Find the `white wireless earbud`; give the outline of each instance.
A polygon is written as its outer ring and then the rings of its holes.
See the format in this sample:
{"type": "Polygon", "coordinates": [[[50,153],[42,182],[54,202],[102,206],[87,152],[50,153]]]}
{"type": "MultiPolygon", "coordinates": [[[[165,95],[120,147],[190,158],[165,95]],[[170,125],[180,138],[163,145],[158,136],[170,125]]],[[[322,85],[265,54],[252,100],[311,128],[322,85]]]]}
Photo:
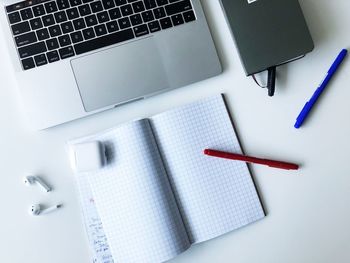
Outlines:
{"type": "Polygon", "coordinates": [[[32,185],[36,183],[44,190],[42,191],[49,192],[52,190],[40,177],[36,176],[27,176],[24,178],[24,182],[27,186],[32,185]]]}
{"type": "Polygon", "coordinates": [[[61,205],[57,205],[44,209],[42,209],[40,204],[35,204],[37,205],[32,205],[29,212],[31,212],[29,213],[35,216],[46,214],[54,211],[61,207],[61,205]]]}

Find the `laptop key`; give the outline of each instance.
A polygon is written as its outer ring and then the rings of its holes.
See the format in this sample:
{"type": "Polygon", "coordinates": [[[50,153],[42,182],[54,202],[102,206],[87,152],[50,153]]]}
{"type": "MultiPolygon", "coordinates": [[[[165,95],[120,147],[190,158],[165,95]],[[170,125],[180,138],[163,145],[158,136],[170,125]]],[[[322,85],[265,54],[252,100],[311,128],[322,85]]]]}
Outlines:
{"type": "Polygon", "coordinates": [[[36,30],[39,29],[43,27],[43,24],[40,18],[33,18],[35,19],[31,19],[30,22],[30,23],[32,30],[36,30]]]}
{"type": "Polygon", "coordinates": [[[48,63],[46,58],[45,54],[41,54],[34,57],[34,59],[35,63],[37,67],[44,65],[48,63]]]}
{"type": "Polygon", "coordinates": [[[34,32],[28,32],[30,33],[23,34],[15,37],[15,41],[18,48],[19,47],[33,43],[37,41],[37,38],[34,32]]]}
{"type": "Polygon", "coordinates": [[[133,26],[137,25],[142,24],[142,18],[140,14],[137,14],[130,16],[130,19],[133,26]]]}
{"type": "Polygon", "coordinates": [[[11,25],[12,24],[17,23],[21,21],[21,18],[19,12],[15,11],[17,12],[15,12],[8,14],[8,17],[11,25]]]}
{"type": "Polygon", "coordinates": [[[20,62],[22,62],[22,66],[24,70],[26,70],[31,69],[35,67],[35,65],[34,61],[32,57],[24,59],[20,62]]]}
{"type": "Polygon", "coordinates": [[[20,58],[24,58],[42,53],[47,51],[47,50],[46,46],[44,42],[39,42],[37,43],[19,48],[18,50],[20,57],[20,58]]]}
{"type": "Polygon", "coordinates": [[[70,4],[72,7],[77,6],[82,4],[82,1],[80,0],[69,0],[70,4]]]}
{"type": "Polygon", "coordinates": [[[28,21],[23,21],[25,22],[20,22],[22,23],[15,24],[11,26],[13,34],[16,35],[25,33],[31,31],[30,26],[28,21]]]}
{"type": "Polygon", "coordinates": [[[33,9],[34,16],[36,17],[41,16],[45,14],[46,14],[45,10],[43,5],[38,5],[36,6],[35,6],[31,9],[33,9]]]}
{"type": "Polygon", "coordinates": [[[58,9],[58,8],[55,1],[50,1],[52,2],[49,2],[45,4],[44,5],[47,13],[52,13],[57,11],[58,9]]]}
{"type": "Polygon", "coordinates": [[[60,58],[58,52],[56,50],[46,53],[47,57],[49,63],[55,62],[60,60],[60,58]]]}
{"type": "Polygon", "coordinates": [[[48,28],[48,29],[51,37],[55,37],[61,35],[62,33],[61,29],[59,25],[55,25],[48,28]]]}
{"type": "Polygon", "coordinates": [[[171,18],[172,21],[174,26],[176,26],[184,23],[184,20],[181,14],[176,14],[178,15],[173,15],[171,18]]]}
{"type": "Polygon", "coordinates": [[[57,40],[57,38],[53,38],[48,40],[47,39],[46,43],[48,50],[53,50],[59,48],[59,44],[57,40]]]}
{"type": "Polygon", "coordinates": [[[103,5],[106,10],[111,8],[115,7],[114,1],[112,0],[102,0],[103,5]]]}
{"type": "Polygon", "coordinates": [[[71,32],[74,31],[73,25],[71,21],[67,21],[67,22],[61,24],[61,28],[63,33],[66,34],[71,32]]]}
{"type": "Polygon", "coordinates": [[[156,0],[159,7],[160,6],[168,4],[168,0],[156,0]]]}
{"type": "Polygon", "coordinates": [[[69,2],[68,0],[56,0],[57,5],[59,10],[61,10],[66,9],[70,7],[69,2]]]}
{"type": "Polygon", "coordinates": [[[68,20],[72,20],[75,19],[79,17],[78,9],[75,7],[73,8],[69,8],[71,9],[66,10],[68,18],[70,19],[68,20]]]}
{"type": "Polygon", "coordinates": [[[55,24],[54,18],[52,14],[48,14],[50,15],[43,16],[42,19],[44,26],[46,26],[47,27],[55,24]]]}
{"type": "Polygon", "coordinates": [[[142,1],[140,1],[133,3],[132,6],[135,13],[139,13],[145,11],[145,7],[142,1]]]}
{"type": "Polygon", "coordinates": [[[85,22],[83,18],[78,18],[80,19],[73,20],[73,23],[75,30],[80,30],[85,28],[86,26],[85,22]]]}
{"type": "Polygon", "coordinates": [[[146,22],[146,23],[151,21],[154,20],[154,16],[152,12],[150,11],[146,11],[142,13],[142,17],[144,22],[146,22]]]}
{"type": "Polygon", "coordinates": [[[120,31],[107,35],[87,41],[76,44],[74,46],[75,51],[77,55],[84,53],[101,48],[115,44],[129,40],[134,38],[134,34],[132,29],[128,29],[120,31]]]}
{"type": "Polygon", "coordinates": [[[128,16],[132,14],[133,14],[132,6],[129,4],[125,5],[120,7],[121,11],[121,12],[123,15],[124,16],[128,16]]]}
{"type": "Polygon", "coordinates": [[[31,8],[27,8],[20,11],[20,12],[22,19],[23,20],[27,20],[33,18],[33,16],[34,16],[32,11],[31,8]]]}
{"type": "Polygon", "coordinates": [[[107,34],[107,30],[105,25],[103,24],[101,25],[99,25],[94,27],[96,34],[96,36],[101,36],[107,34]]]}
{"type": "Polygon", "coordinates": [[[107,30],[105,25],[103,24],[99,25],[94,27],[96,35],[97,36],[99,36],[107,34],[107,30]]]}
{"type": "Polygon", "coordinates": [[[97,13],[96,15],[99,23],[101,24],[106,22],[110,20],[109,19],[107,11],[102,11],[104,12],[97,13]]]}
{"type": "Polygon", "coordinates": [[[56,20],[56,23],[61,23],[67,21],[67,16],[65,12],[63,11],[58,11],[60,12],[56,12],[54,15],[56,20]]]}
{"type": "Polygon", "coordinates": [[[189,22],[196,20],[196,19],[195,15],[193,11],[188,11],[184,13],[183,12],[183,16],[186,23],[189,22]]]}
{"type": "Polygon", "coordinates": [[[88,40],[95,37],[95,34],[93,29],[92,28],[88,28],[83,30],[83,35],[86,41],[87,40],[88,40]]]}
{"type": "Polygon", "coordinates": [[[121,12],[119,8],[118,7],[116,8],[111,9],[108,11],[111,19],[114,20],[112,19],[117,19],[121,17],[121,12]]]}
{"type": "Polygon", "coordinates": [[[170,18],[169,17],[165,17],[167,18],[160,19],[161,28],[164,29],[166,29],[172,27],[172,23],[170,18]]]}
{"type": "Polygon", "coordinates": [[[70,36],[72,40],[73,44],[74,43],[80,42],[84,40],[81,31],[76,31],[78,32],[74,32],[70,34],[70,36]]]}
{"type": "Polygon", "coordinates": [[[80,16],[84,16],[89,15],[92,13],[91,10],[90,6],[87,4],[83,4],[85,5],[82,5],[78,7],[80,14],[80,16]]]}
{"type": "Polygon", "coordinates": [[[153,33],[161,30],[161,28],[159,23],[156,19],[156,21],[153,21],[149,23],[148,24],[149,29],[151,33],[153,33]]]}
{"type": "Polygon", "coordinates": [[[143,24],[144,25],[136,26],[132,29],[134,29],[135,36],[138,37],[143,36],[149,34],[149,31],[147,25],[143,24]]]}
{"type": "Polygon", "coordinates": [[[130,21],[128,17],[124,17],[126,18],[122,18],[118,20],[119,26],[121,29],[125,29],[126,28],[131,27],[131,25],[130,21]]]}
{"type": "Polygon", "coordinates": [[[59,52],[60,57],[61,59],[65,59],[71,57],[75,55],[74,51],[72,46],[67,46],[69,47],[62,48],[58,50],[59,52]]]}
{"type": "Polygon", "coordinates": [[[154,0],[144,0],[144,3],[147,10],[152,9],[156,7],[157,7],[156,1],[154,0]]]}
{"type": "Polygon", "coordinates": [[[99,12],[103,10],[103,7],[101,1],[96,1],[90,4],[93,14],[94,13],[95,13],[99,12]]]}
{"type": "Polygon", "coordinates": [[[165,6],[166,11],[167,15],[171,16],[172,15],[182,12],[187,11],[192,9],[191,3],[189,0],[185,0],[183,1],[175,2],[175,3],[165,6]]]}
{"type": "Polygon", "coordinates": [[[153,10],[155,18],[158,19],[165,17],[166,15],[164,7],[161,7],[157,8],[153,10]]]}
{"type": "Polygon", "coordinates": [[[115,0],[116,5],[119,6],[126,4],[127,4],[127,1],[125,0],[115,0]]]}
{"type": "Polygon", "coordinates": [[[85,16],[86,25],[89,27],[96,25],[98,23],[97,20],[96,16],[97,15],[93,14],[91,15],[90,15],[86,17],[85,16]]]}
{"type": "Polygon", "coordinates": [[[44,29],[37,30],[36,33],[39,41],[47,39],[50,37],[47,28],[42,28],[44,29]]]}
{"type": "Polygon", "coordinates": [[[62,35],[64,36],[60,36],[58,39],[59,42],[61,47],[63,47],[67,46],[71,44],[71,41],[69,35],[62,35]]]}
{"type": "Polygon", "coordinates": [[[113,21],[109,22],[106,24],[108,32],[111,33],[116,31],[119,30],[119,27],[117,22],[116,21],[113,21]]]}
{"type": "Polygon", "coordinates": [[[25,7],[25,2],[23,2],[25,1],[21,2],[7,6],[6,5],[6,9],[7,13],[12,13],[10,12],[16,11],[25,7]]]}

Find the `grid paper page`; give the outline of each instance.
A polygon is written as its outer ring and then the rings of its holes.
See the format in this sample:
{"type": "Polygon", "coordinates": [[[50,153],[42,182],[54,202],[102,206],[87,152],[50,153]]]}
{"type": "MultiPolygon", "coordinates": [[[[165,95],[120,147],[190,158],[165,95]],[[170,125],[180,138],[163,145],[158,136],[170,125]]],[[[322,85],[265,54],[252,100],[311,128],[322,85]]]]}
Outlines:
{"type": "Polygon", "coordinates": [[[202,151],[206,148],[241,153],[240,145],[236,136],[222,96],[216,96],[157,115],[151,118],[152,127],[176,198],[191,242],[196,243],[210,239],[258,220],[265,216],[257,193],[247,166],[244,162],[226,160],[205,156],[202,151]]]}
{"type": "Polygon", "coordinates": [[[94,256],[93,263],[114,263],[113,259],[101,221],[97,211],[90,186],[86,174],[82,173],[76,175],[77,184],[80,196],[80,201],[82,209],[82,213],[85,227],[87,233],[90,246],[92,250],[94,256]]]}
{"type": "Polygon", "coordinates": [[[116,262],[161,262],[172,258],[187,249],[190,245],[186,231],[179,212],[151,130],[148,120],[142,120],[135,122],[129,123],[94,137],[94,140],[100,140],[107,148],[107,165],[99,171],[87,174],[100,217],[106,233],[113,257],[116,262]]]}

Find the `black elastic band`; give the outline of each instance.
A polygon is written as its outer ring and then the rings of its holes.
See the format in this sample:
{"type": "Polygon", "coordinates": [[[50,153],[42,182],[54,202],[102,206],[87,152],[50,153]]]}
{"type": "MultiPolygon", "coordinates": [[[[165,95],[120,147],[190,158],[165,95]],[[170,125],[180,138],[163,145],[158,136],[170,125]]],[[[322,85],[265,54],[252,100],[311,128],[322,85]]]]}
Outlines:
{"type": "Polygon", "coordinates": [[[259,87],[263,88],[267,88],[267,86],[264,86],[260,84],[257,80],[255,75],[253,73],[252,77],[255,82],[259,87]]]}
{"type": "Polygon", "coordinates": [[[276,75],[276,68],[275,66],[273,67],[268,68],[268,85],[267,83],[268,94],[270,97],[274,96],[275,92],[276,75]]]}
{"type": "Polygon", "coordinates": [[[266,69],[268,70],[268,76],[267,85],[265,86],[261,84],[257,81],[256,77],[253,73],[252,77],[254,81],[259,87],[263,88],[267,88],[268,90],[268,95],[270,96],[274,96],[275,91],[276,77],[276,66],[266,69]]]}

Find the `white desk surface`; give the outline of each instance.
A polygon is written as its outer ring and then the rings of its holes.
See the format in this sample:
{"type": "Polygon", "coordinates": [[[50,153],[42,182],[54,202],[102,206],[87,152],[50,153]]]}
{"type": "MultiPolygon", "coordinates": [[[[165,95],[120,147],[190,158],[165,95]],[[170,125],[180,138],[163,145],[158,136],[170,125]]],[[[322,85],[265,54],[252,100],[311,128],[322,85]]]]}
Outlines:
{"type": "Polygon", "coordinates": [[[315,50],[301,60],[279,68],[276,97],[270,99],[264,90],[257,87],[250,78],[246,78],[217,0],[202,0],[224,68],[224,73],[215,78],[149,99],[41,132],[31,132],[27,126],[16,93],[16,87],[2,34],[0,37],[0,177],[0,261],[8,263],[90,263],[89,249],[82,223],[77,192],[64,146],[66,140],[105,129],[136,118],[144,117],[214,94],[225,93],[244,150],[247,154],[281,159],[301,163],[302,169],[296,173],[252,165],[251,170],[268,215],[264,220],[206,243],[195,246],[171,262],[175,263],[204,262],[251,263],[260,262],[309,263],[350,262],[350,170],[349,166],[350,132],[350,73],[350,57],[345,62],[305,126],[300,131],[293,128],[295,119],[301,108],[310,97],[340,50],[344,48],[350,48],[350,2],[346,0],[302,0],[301,4],[315,42],[315,50]],[[55,188],[51,194],[45,194],[35,187],[25,187],[21,179],[29,173],[42,175],[55,188]],[[46,216],[32,217],[26,212],[32,203],[54,204],[63,203],[62,209],[46,216]]]}

